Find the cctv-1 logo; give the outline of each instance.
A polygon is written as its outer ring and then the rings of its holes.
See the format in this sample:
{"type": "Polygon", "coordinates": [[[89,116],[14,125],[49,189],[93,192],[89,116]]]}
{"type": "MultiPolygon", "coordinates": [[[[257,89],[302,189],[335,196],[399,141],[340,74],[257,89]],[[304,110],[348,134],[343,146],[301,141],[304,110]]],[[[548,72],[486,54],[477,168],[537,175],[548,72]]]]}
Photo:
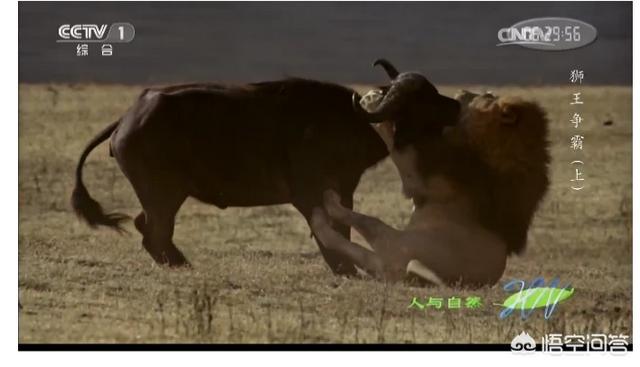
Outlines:
{"type": "Polygon", "coordinates": [[[135,35],[135,29],[132,24],[124,22],[114,23],[109,26],[108,24],[63,24],[58,27],[58,37],[57,42],[81,42],[86,43],[95,42],[118,43],[127,43],[132,41],[135,35]]]}

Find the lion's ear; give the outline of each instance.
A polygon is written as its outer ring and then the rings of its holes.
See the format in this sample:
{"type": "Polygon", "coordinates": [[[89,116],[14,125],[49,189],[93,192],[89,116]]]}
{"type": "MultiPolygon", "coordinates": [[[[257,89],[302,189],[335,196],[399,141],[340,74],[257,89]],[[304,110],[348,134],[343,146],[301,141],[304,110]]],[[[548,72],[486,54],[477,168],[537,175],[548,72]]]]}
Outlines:
{"type": "Polygon", "coordinates": [[[515,124],[518,120],[518,112],[516,108],[514,108],[514,106],[510,104],[501,104],[500,107],[500,120],[502,124],[508,125],[515,124]]]}

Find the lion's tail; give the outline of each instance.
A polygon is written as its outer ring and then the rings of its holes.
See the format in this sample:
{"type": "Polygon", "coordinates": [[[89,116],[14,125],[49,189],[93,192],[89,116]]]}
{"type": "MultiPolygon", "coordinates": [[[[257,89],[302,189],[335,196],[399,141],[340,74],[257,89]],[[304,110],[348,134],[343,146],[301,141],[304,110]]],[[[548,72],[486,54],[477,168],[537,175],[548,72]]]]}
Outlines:
{"type": "Polygon", "coordinates": [[[76,179],[74,188],[71,197],[71,205],[76,214],[87,222],[90,227],[94,228],[99,225],[110,227],[120,232],[124,231],[121,223],[131,218],[123,213],[106,213],[98,202],[90,196],[82,180],[82,171],[83,165],[90,152],[97,146],[109,138],[120,122],[119,120],[107,126],[107,127],[90,141],[83,151],[76,168],[76,179]]]}

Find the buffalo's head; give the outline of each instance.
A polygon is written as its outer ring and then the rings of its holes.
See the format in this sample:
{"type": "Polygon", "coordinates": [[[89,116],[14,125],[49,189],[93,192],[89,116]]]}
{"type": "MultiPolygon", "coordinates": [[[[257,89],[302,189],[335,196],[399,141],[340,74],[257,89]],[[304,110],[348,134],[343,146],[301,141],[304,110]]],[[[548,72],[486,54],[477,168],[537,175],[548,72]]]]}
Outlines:
{"type": "Polygon", "coordinates": [[[395,126],[394,139],[394,148],[399,149],[428,135],[441,134],[444,127],[456,124],[460,110],[460,103],[454,99],[441,95],[435,87],[421,74],[414,72],[399,73],[389,61],[383,59],[379,59],[374,62],[374,66],[380,65],[384,68],[391,80],[390,86],[381,87],[382,98],[376,106],[368,110],[364,110],[359,102],[358,95],[354,93],[354,108],[367,116],[367,120],[372,123],[387,121],[393,122],[395,126]]]}

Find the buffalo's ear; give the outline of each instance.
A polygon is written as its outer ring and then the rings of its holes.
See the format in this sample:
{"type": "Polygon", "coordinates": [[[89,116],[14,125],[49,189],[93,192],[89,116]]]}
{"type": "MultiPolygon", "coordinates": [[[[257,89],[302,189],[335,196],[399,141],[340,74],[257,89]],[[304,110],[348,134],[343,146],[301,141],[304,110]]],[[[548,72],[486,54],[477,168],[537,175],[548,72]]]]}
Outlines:
{"type": "Polygon", "coordinates": [[[502,124],[509,125],[515,124],[518,120],[518,113],[517,108],[510,104],[501,104],[500,107],[500,120],[502,124]]]}

